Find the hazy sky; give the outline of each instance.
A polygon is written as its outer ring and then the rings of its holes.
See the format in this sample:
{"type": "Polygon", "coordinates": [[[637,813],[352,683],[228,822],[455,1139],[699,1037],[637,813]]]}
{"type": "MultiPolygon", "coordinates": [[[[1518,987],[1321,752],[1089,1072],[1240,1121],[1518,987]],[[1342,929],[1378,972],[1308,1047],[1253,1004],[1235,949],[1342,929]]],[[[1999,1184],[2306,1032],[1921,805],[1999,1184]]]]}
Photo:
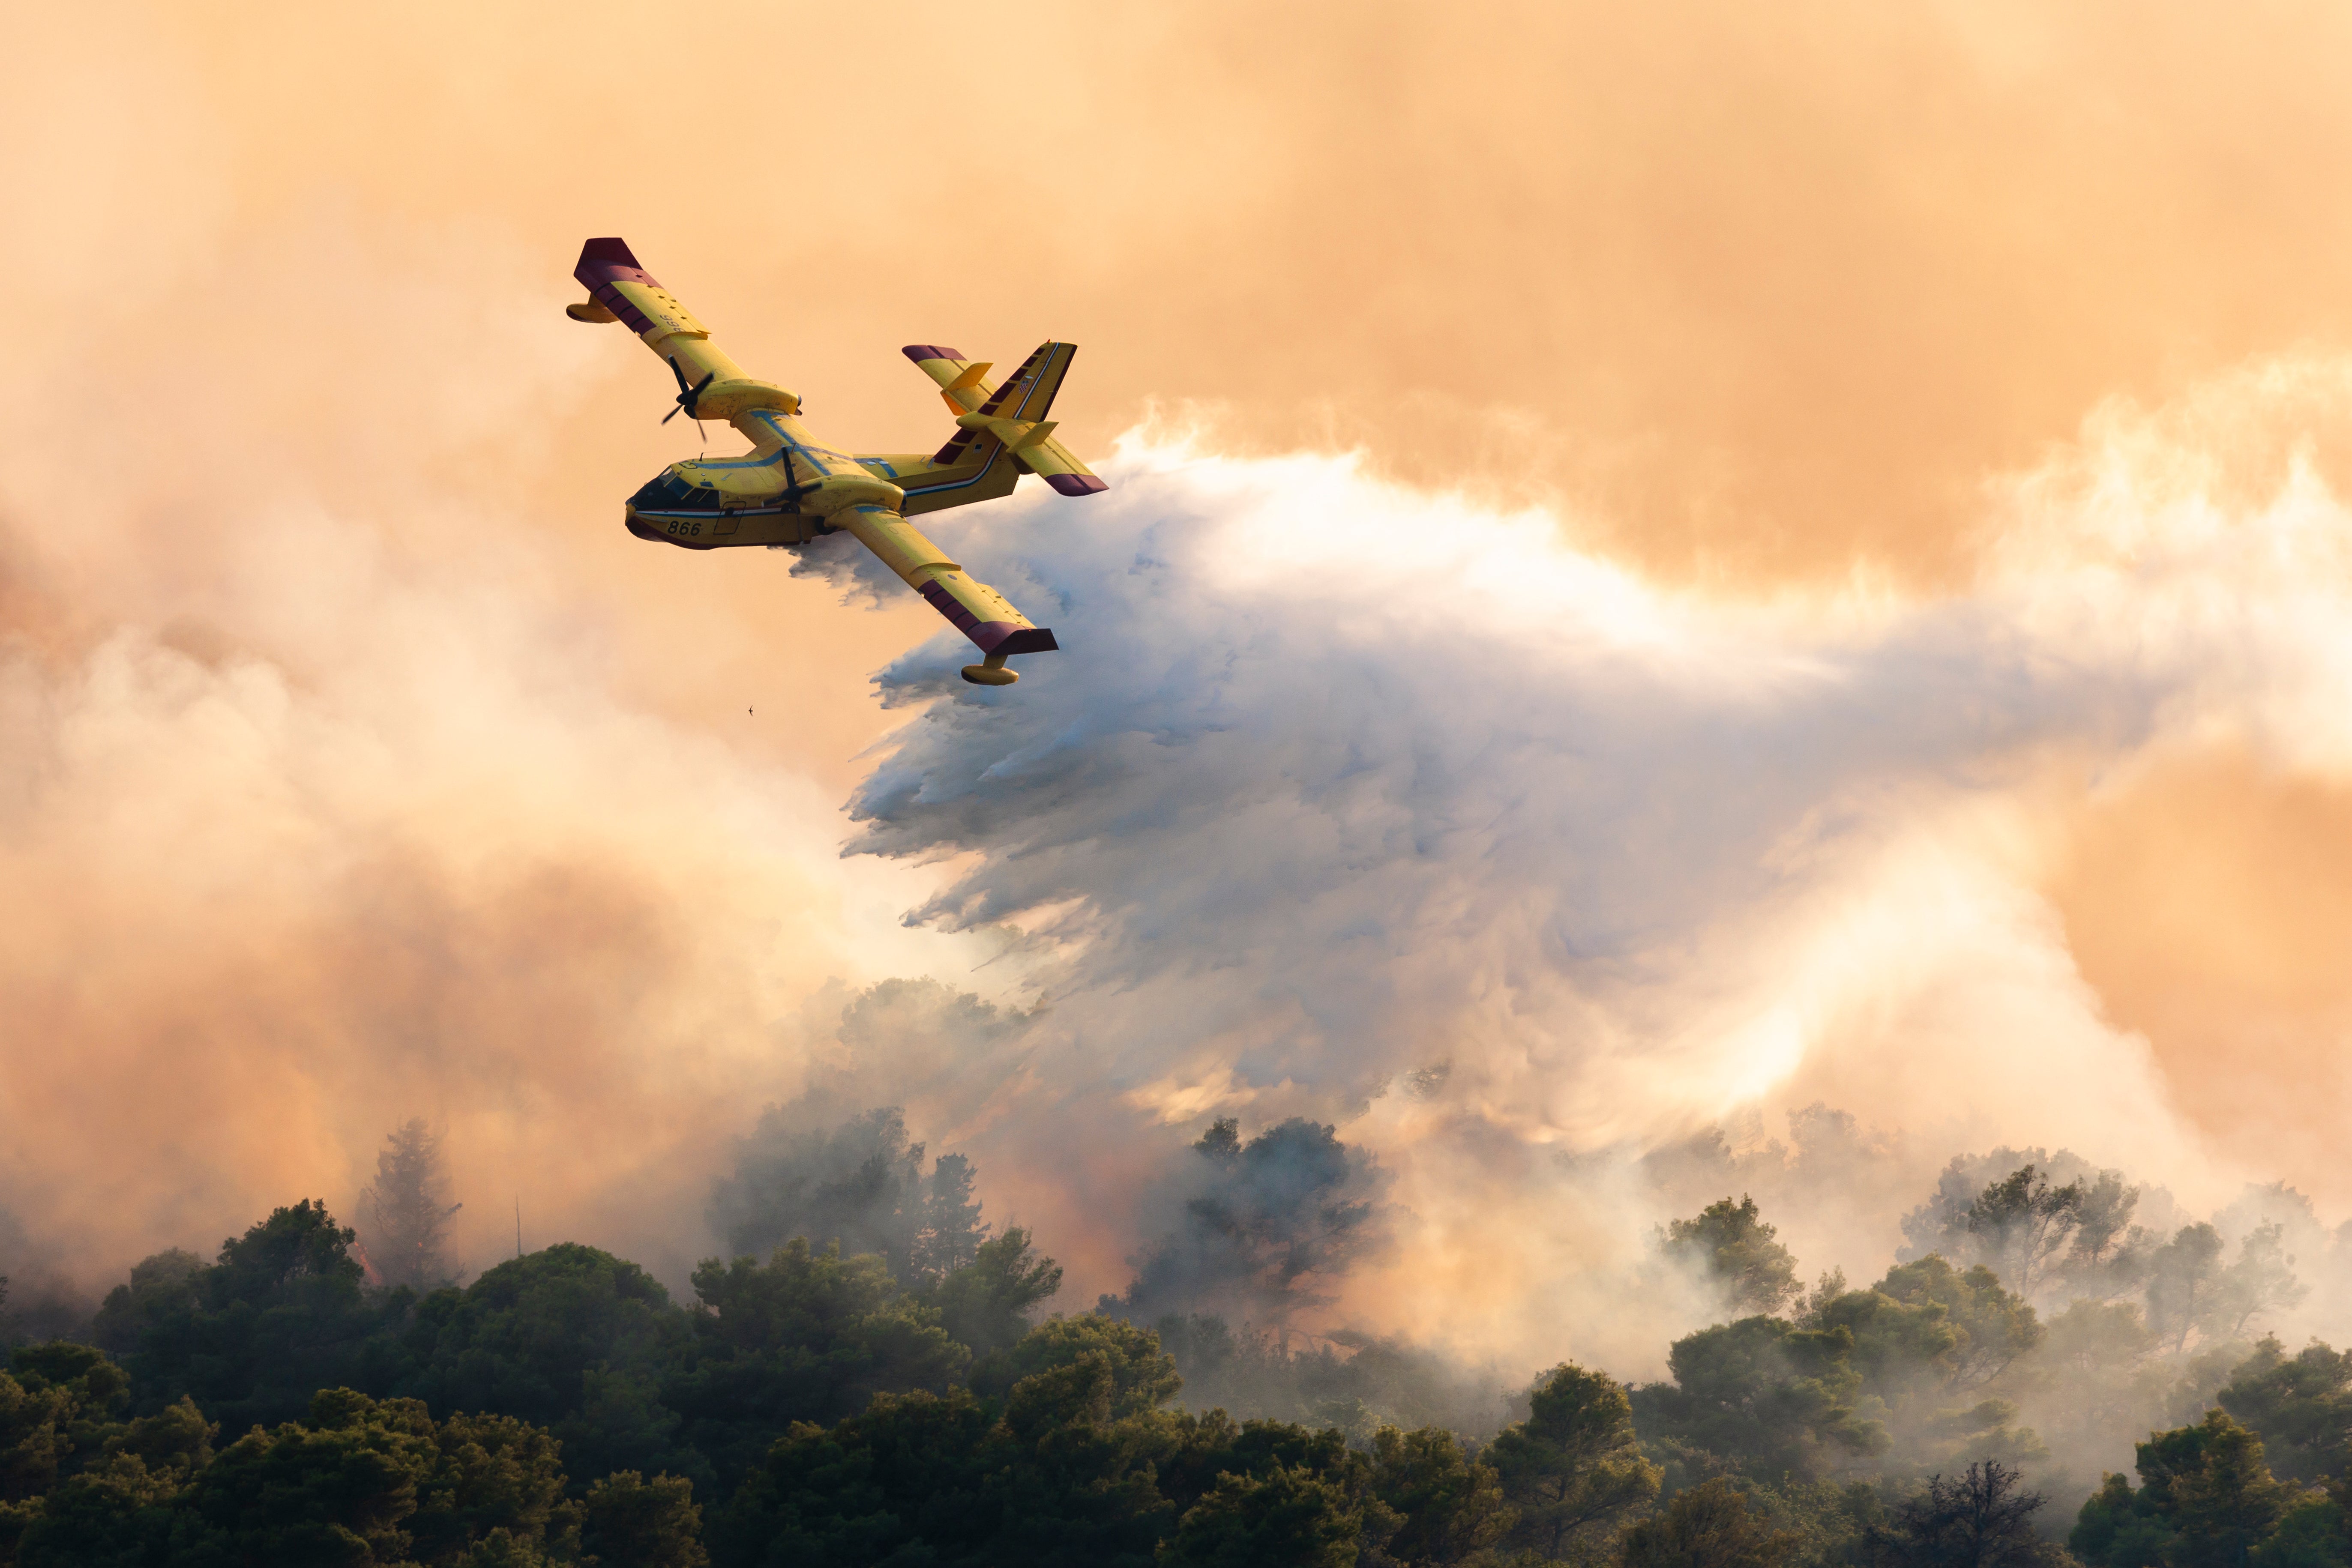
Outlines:
{"type": "Polygon", "coordinates": [[[152,1245],[199,1245],[306,1191],[348,1201],[383,1131],[415,1113],[449,1126],[471,1260],[562,1231],[677,1267],[701,1249],[699,1183],[762,1103],[795,1092],[847,995],[887,976],[929,976],[1051,1017],[1001,1082],[936,1100],[929,1134],[972,1146],[998,1207],[1060,1225],[1086,1290],[1115,1286],[1130,1236],[1076,1192],[1070,1160],[1149,1166],[1122,1128],[1302,1111],[1342,1119],[1393,1165],[1431,1230],[1541,1198],[1528,1151],[1643,1142],[1739,1109],[1819,1099],[1949,1136],[2080,1143],[2189,1188],[2279,1175],[2341,1211],[2352,877],[2348,525],[2329,485],[2352,476],[2351,15],[2331,5],[1854,4],[1035,6],[1013,24],[952,5],[58,6],[17,15],[0,128],[12,299],[0,399],[0,1203],[90,1281],[152,1245]],[[868,678],[913,648],[892,689],[919,700],[948,644],[909,595],[857,607],[778,553],[688,554],[628,538],[620,500],[698,440],[638,345],[562,316],[581,239],[619,233],[748,368],[801,391],[818,429],[866,451],[930,446],[945,418],[898,345],[929,340],[1008,363],[1049,334],[1080,343],[1059,434],[1121,486],[1093,503],[1024,497],[936,530],[1031,610],[1086,631],[1009,695],[886,709],[868,678]],[[1322,946],[1244,985],[1223,944],[1257,929],[1322,946]],[[1453,1100],[1372,1099],[1386,1075],[1444,1060],[1453,1100]],[[1027,1130],[1046,1101],[1093,1118],[1050,1159],[1027,1130]],[[1049,758],[1064,796],[990,792],[1049,758]],[[992,956],[1047,910],[1064,946],[992,956]],[[1135,797],[1141,745],[1186,791],[1135,797]]]}

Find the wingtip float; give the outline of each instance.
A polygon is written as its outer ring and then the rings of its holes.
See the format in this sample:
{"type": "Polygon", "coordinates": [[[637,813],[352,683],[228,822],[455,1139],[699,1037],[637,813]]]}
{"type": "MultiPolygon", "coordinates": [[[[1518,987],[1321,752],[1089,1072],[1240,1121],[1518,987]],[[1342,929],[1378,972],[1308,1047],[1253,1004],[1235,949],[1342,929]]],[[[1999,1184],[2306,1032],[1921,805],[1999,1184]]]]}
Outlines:
{"type": "Polygon", "coordinates": [[[1046,417],[1076,350],[1066,342],[1042,343],[1009,379],[991,384],[992,364],[936,345],[910,345],[901,351],[937,382],[957,430],[934,454],[847,455],[825,444],[802,424],[799,396],[781,386],[754,379],[710,341],[709,329],[641,267],[623,239],[587,240],[574,273],[590,298],[566,308],[574,321],[625,323],[670,370],[678,388],[670,417],[726,421],[754,444],[747,455],[673,464],[628,500],[625,525],[637,537],[697,549],[755,546],[791,549],[834,531],[851,533],[981,649],[984,661],[962,669],[966,682],[1005,686],[1018,681],[1008,657],[1058,649],[1053,632],[1034,624],[998,591],[971,577],[908,520],[911,516],[1005,496],[1024,473],[1039,475],[1059,494],[1075,497],[1102,491],[1107,485],[1055,437],[1055,423],[1046,417]]]}

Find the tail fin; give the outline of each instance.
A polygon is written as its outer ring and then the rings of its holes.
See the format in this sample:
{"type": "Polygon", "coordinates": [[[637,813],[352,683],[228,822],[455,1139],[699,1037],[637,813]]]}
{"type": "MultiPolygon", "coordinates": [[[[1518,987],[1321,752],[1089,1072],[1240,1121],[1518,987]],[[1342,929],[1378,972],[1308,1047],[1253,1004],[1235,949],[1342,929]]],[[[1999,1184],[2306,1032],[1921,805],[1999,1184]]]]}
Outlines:
{"type": "Polygon", "coordinates": [[[1013,374],[982,403],[978,412],[995,416],[1033,422],[1045,420],[1076,353],[1076,345],[1050,341],[1041,344],[1013,374]]]}
{"type": "Polygon", "coordinates": [[[963,427],[933,458],[940,464],[953,464],[984,433],[997,435],[1024,469],[1041,476],[1060,494],[1074,496],[1100,492],[1108,486],[1052,435],[1054,423],[1046,417],[1076,353],[1076,344],[1050,341],[1041,344],[1005,382],[992,390],[984,380],[990,364],[964,360],[958,351],[931,345],[911,345],[901,350],[941,385],[943,398],[963,427]]]}

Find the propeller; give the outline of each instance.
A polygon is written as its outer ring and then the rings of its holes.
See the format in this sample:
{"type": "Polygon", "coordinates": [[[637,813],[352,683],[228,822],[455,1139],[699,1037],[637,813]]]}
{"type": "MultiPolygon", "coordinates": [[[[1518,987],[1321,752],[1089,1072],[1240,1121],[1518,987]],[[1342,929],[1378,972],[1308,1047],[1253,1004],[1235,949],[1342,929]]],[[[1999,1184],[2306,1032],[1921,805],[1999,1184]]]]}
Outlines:
{"type": "Polygon", "coordinates": [[[680,389],[677,401],[678,406],[661,421],[665,425],[681,411],[690,417],[697,417],[696,407],[699,395],[716,378],[716,371],[708,372],[698,382],[690,384],[674,355],[667,360],[680,389]]]}

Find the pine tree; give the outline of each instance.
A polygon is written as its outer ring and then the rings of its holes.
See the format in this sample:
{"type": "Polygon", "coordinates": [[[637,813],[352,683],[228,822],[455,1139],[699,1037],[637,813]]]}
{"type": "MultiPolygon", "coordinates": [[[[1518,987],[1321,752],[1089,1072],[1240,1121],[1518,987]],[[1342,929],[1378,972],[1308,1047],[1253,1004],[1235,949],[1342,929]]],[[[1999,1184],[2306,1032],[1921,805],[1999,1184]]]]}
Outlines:
{"type": "Polygon", "coordinates": [[[981,1221],[982,1204],[971,1196],[976,1174],[965,1155],[951,1154],[938,1156],[921,1200],[921,1224],[912,1249],[914,1270],[920,1278],[937,1280],[971,1262],[991,1228],[981,1221]]]}
{"type": "Polygon", "coordinates": [[[1695,1218],[1672,1220],[1659,1235],[1659,1244],[1668,1256],[1684,1261],[1722,1292],[1727,1305],[1736,1316],[1776,1313],[1801,1292],[1793,1255],[1776,1240],[1777,1228],[1763,1221],[1753,1197],[1744,1195],[1737,1205],[1727,1197],[1707,1207],[1695,1218]]]}
{"type": "Polygon", "coordinates": [[[385,1138],[389,1148],[379,1154],[376,1179],[362,1194],[362,1210],[366,1218],[366,1255],[382,1283],[427,1291],[456,1281],[444,1251],[449,1220],[462,1205],[449,1202],[449,1184],[439,1138],[422,1118],[413,1118],[385,1138]]]}

